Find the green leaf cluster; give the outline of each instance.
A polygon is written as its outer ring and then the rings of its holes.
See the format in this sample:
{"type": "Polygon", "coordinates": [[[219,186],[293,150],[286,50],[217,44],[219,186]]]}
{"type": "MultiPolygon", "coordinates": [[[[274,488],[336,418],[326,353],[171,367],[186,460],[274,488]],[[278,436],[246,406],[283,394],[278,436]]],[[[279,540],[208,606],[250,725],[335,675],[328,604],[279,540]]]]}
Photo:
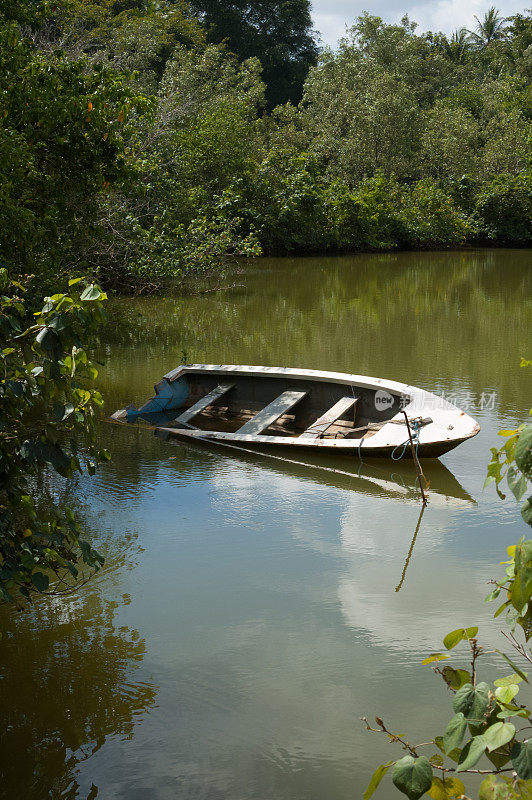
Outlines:
{"type": "Polygon", "coordinates": [[[99,286],[77,279],[71,280],[69,291],[46,297],[41,309],[32,315],[25,284],[10,281],[6,269],[0,269],[0,596],[5,602],[31,598],[32,593],[66,588],[77,578],[81,563],[92,569],[98,569],[103,560],[85,538],[73,512],[57,501],[58,486],[52,475],[70,478],[85,470],[92,475],[98,462],[109,458],[108,451],[97,449],[93,435],[95,408],[104,402],[92,385],[98,373],[85,347],[104,319],[103,302],[107,297],[99,286]]]}

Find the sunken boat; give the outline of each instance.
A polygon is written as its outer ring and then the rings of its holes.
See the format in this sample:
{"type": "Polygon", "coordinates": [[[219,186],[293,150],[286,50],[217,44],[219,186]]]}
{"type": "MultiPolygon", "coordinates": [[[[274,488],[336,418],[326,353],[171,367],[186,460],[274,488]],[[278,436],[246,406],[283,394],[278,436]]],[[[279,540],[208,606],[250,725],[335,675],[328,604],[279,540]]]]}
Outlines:
{"type": "Polygon", "coordinates": [[[138,408],[133,404],[112,414],[114,421],[133,422],[142,419],[154,426],[159,435],[259,449],[277,447],[327,451],[364,457],[412,457],[427,458],[439,457],[477,434],[481,428],[473,418],[442,397],[410,385],[383,379],[336,372],[264,366],[184,364],[167,373],[154,387],[155,395],[138,408]]]}

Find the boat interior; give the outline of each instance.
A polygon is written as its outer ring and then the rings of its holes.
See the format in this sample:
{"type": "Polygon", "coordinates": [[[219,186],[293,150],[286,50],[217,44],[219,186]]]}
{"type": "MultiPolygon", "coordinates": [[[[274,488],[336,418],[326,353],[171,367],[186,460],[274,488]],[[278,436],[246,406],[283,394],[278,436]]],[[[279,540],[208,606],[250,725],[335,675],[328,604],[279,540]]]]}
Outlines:
{"type": "MultiPolygon", "coordinates": [[[[184,429],[196,429],[248,435],[288,436],[301,437],[311,440],[318,438],[358,438],[371,436],[400,410],[401,396],[388,394],[388,405],[382,409],[376,407],[375,396],[378,389],[354,384],[344,384],[323,380],[296,378],[288,375],[188,372],[169,383],[179,402],[168,401],[166,407],[155,414],[154,401],[149,401],[140,410],[141,416],[151,423],[184,429]]],[[[163,380],[155,389],[159,396],[168,388],[163,380]]]]}

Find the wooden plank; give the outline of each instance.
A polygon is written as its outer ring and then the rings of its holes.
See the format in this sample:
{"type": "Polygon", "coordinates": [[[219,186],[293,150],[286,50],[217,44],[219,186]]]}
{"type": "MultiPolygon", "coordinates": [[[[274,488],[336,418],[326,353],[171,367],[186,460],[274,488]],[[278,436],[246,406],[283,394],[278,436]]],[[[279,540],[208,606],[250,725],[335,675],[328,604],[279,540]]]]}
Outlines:
{"type": "Polygon", "coordinates": [[[224,383],[226,384],[220,384],[210,392],[199,400],[175,419],[173,423],[187,423],[195,416],[217,401],[234,387],[234,384],[224,383]]]}
{"type": "Polygon", "coordinates": [[[306,396],[307,392],[289,390],[284,392],[259,412],[239,429],[236,433],[246,435],[257,435],[265,430],[306,396]]]}
{"type": "Polygon", "coordinates": [[[309,438],[311,439],[320,437],[328,428],[338,420],[338,418],[352,407],[356,405],[358,398],[351,396],[344,396],[302,433],[300,438],[309,438]]]}
{"type": "MultiPolygon", "coordinates": [[[[352,439],[304,439],[300,436],[256,435],[242,435],[238,432],[234,433],[202,430],[195,428],[190,429],[159,426],[155,430],[162,435],[169,435],[210,442],[224,441],[257,445],[277,445],[301,447],[307,448],[312,447],[343,449],[354,451],[358,449],[358,440],[352,439]]],[[[362,439],[362,448],[366,443],[362,439]]]]}

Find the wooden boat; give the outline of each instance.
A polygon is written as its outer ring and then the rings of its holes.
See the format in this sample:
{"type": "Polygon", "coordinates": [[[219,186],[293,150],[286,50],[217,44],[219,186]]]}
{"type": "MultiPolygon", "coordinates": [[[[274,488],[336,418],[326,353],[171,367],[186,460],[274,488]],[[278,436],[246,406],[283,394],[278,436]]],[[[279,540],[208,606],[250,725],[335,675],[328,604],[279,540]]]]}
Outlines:
{"type": "Polygon", "coordinates": [[[415,387],[397,382],[343,373],[276,367],[192,364],[180,366],[165,375],[155,387],[155,396],[139,408],[132,405],[113,414],[112,419],[128,422],[142,418],[154,425],[159,434],[199,441],[209,441],[255,448],[275,445],[312,451],[316,448],[366,457],[412,457],[404,411],[409,421],[418,457],[438,457],[477,434],[481,428],[472,417],[442,398],[415,387]]]}

